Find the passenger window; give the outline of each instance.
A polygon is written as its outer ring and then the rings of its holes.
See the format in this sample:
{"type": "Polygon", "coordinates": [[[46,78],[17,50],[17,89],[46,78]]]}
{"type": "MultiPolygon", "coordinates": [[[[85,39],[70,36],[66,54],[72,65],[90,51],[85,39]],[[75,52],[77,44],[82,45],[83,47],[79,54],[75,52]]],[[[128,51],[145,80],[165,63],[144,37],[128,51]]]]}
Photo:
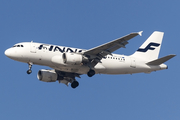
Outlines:
{"type": "Polygon", "coordinates": [[[15,45],[12,47],[25,47],[22,45],[15,45]]]}

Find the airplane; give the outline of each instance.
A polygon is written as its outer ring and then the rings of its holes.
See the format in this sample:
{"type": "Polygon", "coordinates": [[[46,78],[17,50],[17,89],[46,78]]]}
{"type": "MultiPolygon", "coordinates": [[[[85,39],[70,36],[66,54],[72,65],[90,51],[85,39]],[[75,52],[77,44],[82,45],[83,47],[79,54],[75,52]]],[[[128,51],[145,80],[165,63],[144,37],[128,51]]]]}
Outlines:
{"type": "Polygon", "coordinates": [[[88,50],[68,47],[49,44],[40,43],[32,42],[34,41],[28,42],[23,42],[15,44],[14,46],[6,50],[5,51],[5,55],[10,58],[14,60],[28,64],[29,68],[26,73],[29,74],[33,71],[31,69],[33,64],[38,65],[47,66],[53,69],[43,69],[39,70],[37,74],[37,78],[41,81],[46,82],[54,82],[58,81],[68,86],[71,82],[71,87],[75,88],[79,86],[79,82],[76,80],[76,76],[80,78],[80,75],[87,74],[90,78],[96,74],[123,74],[146,73],[150,73],[153,71],[163,70],[169,67],[163,63],[177,55],[171,54],[161,58],[158,58],[164,33],[165,32],[154,31],[150,36],[140,47],[134,54],[128,56],[124,55],[116,54],[111,53],[120,48],[125,48],[125,45],[128,44],[128,41],[138,35],[142,36],[142,31],[134,33],[131,33],[125,36],[114,40],[96,47],[89,49],[88,50]]]}

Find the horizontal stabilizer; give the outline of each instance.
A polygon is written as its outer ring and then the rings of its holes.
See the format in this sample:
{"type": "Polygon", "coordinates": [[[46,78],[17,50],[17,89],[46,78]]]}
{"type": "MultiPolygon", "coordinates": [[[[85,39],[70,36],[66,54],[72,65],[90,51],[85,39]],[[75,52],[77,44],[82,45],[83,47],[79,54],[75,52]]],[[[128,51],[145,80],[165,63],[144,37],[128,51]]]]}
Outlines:
{"type": "Polygon", "coordinates": [[[164,57],[163,57],[152,61],[145,64],[150,65],[159,65],[167,61],[177,55],[169,55],[164,57]]]}

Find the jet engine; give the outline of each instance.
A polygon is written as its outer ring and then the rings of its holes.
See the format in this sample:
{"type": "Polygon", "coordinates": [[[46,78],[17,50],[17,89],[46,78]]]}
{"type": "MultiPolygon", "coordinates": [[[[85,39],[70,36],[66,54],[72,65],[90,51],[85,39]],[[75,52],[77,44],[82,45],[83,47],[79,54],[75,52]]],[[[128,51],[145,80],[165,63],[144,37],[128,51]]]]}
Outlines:
{"type": "Polygon", "coordinates": [[[63,53],[62,58],[63,58],[63,62],[66,64],[74,65],[78,65],[82,63],[87,63],[89,61],[88,58],[80,54],[72,53],[63,53]]]}
{"type": "Polygon", "coordinates": [[[48,70],[43,69],[39,70],[39,71],[37,75],[37,77],[40,81],[47,82],[55,82],[56,81],[58,77],[57,73],[53,70],[48,70]]]}

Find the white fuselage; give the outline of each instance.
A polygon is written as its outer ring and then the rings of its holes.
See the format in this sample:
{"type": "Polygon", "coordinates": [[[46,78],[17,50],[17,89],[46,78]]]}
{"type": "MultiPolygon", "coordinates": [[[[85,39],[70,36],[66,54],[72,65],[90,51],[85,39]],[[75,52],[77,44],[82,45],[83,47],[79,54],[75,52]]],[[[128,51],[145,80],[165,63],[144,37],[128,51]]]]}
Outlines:
{"type": "MultiPolygon", "coordinates": [[[[65,64],[63,61],[62,54],[65,52],[74,52],[80,54],[86,51],[86,50],[74,48],[45,44],[41,43],[29,42],[22,42],[24,43],[19,43],[5,51],[6,56],[17,61],[23,62],[26,63],[31,63],[39,65],[48,66],[52,68],[60,71],[77,73],[80,74],[87,74],[90,68],[86,65],[81,64],[77,65],[73,65],[65,64]]],[[[128,56],[116,54],[111,54],[113,55],[108,55],[99,62],[93,69],[95,70],[96,74],[129,74],[138,73],[142,72],[147,73],[158,70],[167,69],[167,65],[163,64],[155,66],[146,65],[146,61],[139,58],[136,58],[132,56],[128,56]]]]}

